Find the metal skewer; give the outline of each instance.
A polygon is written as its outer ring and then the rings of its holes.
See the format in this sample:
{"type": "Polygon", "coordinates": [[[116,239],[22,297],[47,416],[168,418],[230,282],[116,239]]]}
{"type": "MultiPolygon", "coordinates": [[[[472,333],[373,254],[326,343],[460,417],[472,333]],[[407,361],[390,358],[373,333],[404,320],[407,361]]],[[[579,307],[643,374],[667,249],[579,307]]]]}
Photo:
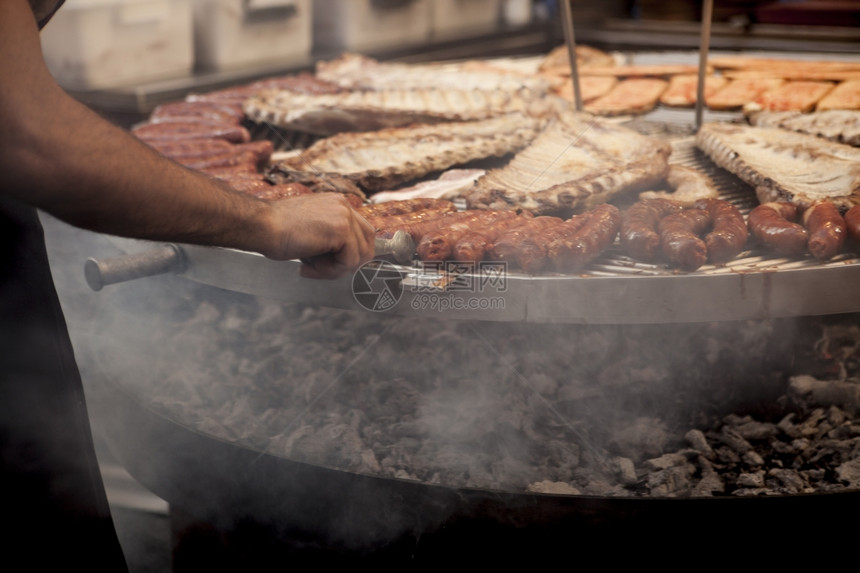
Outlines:
{"type": "Polygon", "coordinates": [[[574,102],[576,111],[582,111],[583,107],[577,63],[572,11],[570,5],[570,0],[564,0],[561,2],[562,10],[562,21],[564,34],[569,56],[571,69],[571,79],[573,83],[574,102]]]}
{"type": "Polygon", "coordinates": [[[713,7],[713,0],[704,0],[703,6],[702,23],[700,38],[698,78],[696,104],[695,111],[695,127],[697,132],[701,126],[703,121],[705,85],[705,78],[708,66],[708,55],[710,38],[713,7]]]}

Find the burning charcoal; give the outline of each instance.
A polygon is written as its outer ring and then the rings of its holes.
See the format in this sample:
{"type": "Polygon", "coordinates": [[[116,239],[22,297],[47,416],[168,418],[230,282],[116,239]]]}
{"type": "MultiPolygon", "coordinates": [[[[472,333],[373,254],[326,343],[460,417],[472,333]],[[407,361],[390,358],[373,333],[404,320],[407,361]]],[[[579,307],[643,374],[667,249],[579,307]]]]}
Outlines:
{"type": "Polygon", "coordinates": [[[716,435],[716,438],[723,443],[739,454],[743,454],[752,449],[753,449],[752,445],[745,439],[734,429],[727,426],[724,426],[719,434],[716,435]]]}
{"type": "Polygon", "coordinates": [[[699,452],[708,459],[712,459],[714,457],[714,453],[703,432],[697,429],[689,430],[685,435],[685,438],[692,448],[699,452]]]}
{"type": "Polygon", "coordinates": [[[682,465],[672,467],[651,473],[647,478],[647,485],[652,496],[659,497],[674,497],[685,494],[691,490],[693,486],[692,477],[695,472],[695,467],[691,464],[687,463],[682,465]]]}
{"type": "Polygon", "coordinates": [[[758,471],[760,472],[748,473],[740,473],[736,481],[737,486],[743,488],[763,488],[765,485],[765,471],[758,471]]]}
{"type": "Polygon", "coordinates": [[[743,439],[750,441],[761,441],[766,440],[774,436],[778,433],[778,429],[774,424],[758,422],[759,421],[751,420],[736,426],[733,428],[743,439]]]}
{"type": "Polygon", "coordinates": [[[849,488],[860,488],[860,457],[836,466],[836,472],[838,479],[846,484],[849,488]]]}
{"type": "Polygon", "coordinates": [[[793,470],[773,468],[769,471],[767,475],[775,478],[780,482],[787,493],[801,493],[805,488],[806,484],[799,474],[793,470]]]}
{"type": "Polygon", "coordinates": [[[801,437],[801,431],[794,421],[796,414],[792,412],[786,415],[776,426],[785,434],[790,437],[795,438],[801,437]]]}
{"type": "Polygon", "coordinates": [[[851,423],[847,421],[827,433],[828,438],[840,440],[845,440],[860,436],[860,425],[851,423]]]}
{"type": "Polygon", "coordinates": [[[527,492],[566,495],[580,495],[580,491],[566,482],[560,482],[542,481],[529,484],[526,489],[527,492]]]}
{"type": "Polygon", "coordinates": [[[790,396],[807,400],[813,405],[824,406],[834,405],[853,410],[860,408],[860,384],[848,381],[822,381],[807,375],[795,376],[790,379],[789,392],[790,396]]]}
{"type": "Polygon", "coordinates": [[[668,468],[681,465],[687,462],[687,457],[680,453],[668,453],[657,458],[649,459],[643,462],[643,466],[650,471],[656,471],[668,469],[668,468]]]}
{"type": "Polygon", "coordinates": [[[722,446],[714,450],[715,454],[716,460],[724,464],[730,465],[734,465],[739,464],[741,460],[739,455],[733,450],[726,446],[722,446]]]}
{"type": "Polygon", "coordinates": [[[618,469],[619,480],[622,484],[630,486],[636,484],[638,481],[638,477],[636,473],[634,463],[630,458],[619,457],[614,459],[615,464],[618,469]]]}
{"type": "Polygon", "coordinates": [[[615,432],[613,436],[612,444],[622,456],[634,459],[640,459],[644,457],[655,457],[662,454],[668,439],[668,433],[662,421],[654,418],[647,418],[643,417],[635,420],[629,425],[615,432]]]}
{"type": "Polygon", "coordinates": [[[848,416],[843,410],[836,406],[832,406],[828,409],[827,418],[828,416],[828,421],[832,426],[837,427],[843,424],[848,420],[848,416]]]}
{"type": "Polygon", "coordinates": [[[765,460],[760,454],[753,450],[750,450],[743,455],[743,462],[750,466],[756,467],[765,465],[765,460]]]}
{"type": "Polygon", "coordinates": [[[799,439],[791,440],[790,444],[792,451],[796,452],[800,454],[810,449],[811,444],[809,440],[805,438],[797,438],[799,439]]]}
{"type": "Polygon", "coordinates": [[[592,479],[581,488],[583,494],[593,496],[606,497],[623,495],[623,489],[618,484],[602,479],[592,479]]]}
{"type": "Polygon", "coordinates": [[[824,409],[818,408],[813,410],[805,420],[798,425],[802,436],[809,437],[816,436],[822,433],[820,429],[819,424],[826,419],[825,413],[824,409]]]}
{"type": "Polygon", "coordinates": [[[723,493],[725,490],[725,484],[720,476],[708,459],[704,457],[699,457],[699,463],[701,470],[701,478],[691,491],[691,495],[697,497],[709,497],[716,493],[723,493]]]}

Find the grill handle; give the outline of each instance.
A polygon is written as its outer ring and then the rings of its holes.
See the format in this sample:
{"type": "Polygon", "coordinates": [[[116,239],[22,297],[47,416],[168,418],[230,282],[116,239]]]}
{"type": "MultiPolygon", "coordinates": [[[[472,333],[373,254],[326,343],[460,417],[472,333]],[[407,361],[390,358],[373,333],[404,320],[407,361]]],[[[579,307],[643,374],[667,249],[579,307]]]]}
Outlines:
{"type": "Polygon", "coordinates": [[[179,272],[185,268],[185,262],[181,250],[176,245],[168,244],[161,247],[139,253],[122,255],[117,257],[102,259],[88,258],[84,265],[84,272],[87,283],[93,291],[100,291],[104,286],[154,275],[179,272]]]}

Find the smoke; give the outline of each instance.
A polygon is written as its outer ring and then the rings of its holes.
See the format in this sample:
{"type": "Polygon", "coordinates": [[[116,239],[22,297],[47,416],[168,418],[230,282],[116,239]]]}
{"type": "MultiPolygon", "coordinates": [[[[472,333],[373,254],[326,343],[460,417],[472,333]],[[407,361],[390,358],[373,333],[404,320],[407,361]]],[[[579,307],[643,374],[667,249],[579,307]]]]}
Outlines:
{"type": "MultiPolygon", "coordinates": [[[[353,547],[381,544],[431,530],[466,508],[461,489],[520,494],[542,483],[562,484],[584,495],[631,496],[640,494],[624,470],[681,445],[687,428],[709,427],[729,412],[763,410],[784,390],[788,374],[819,334],[810,321],[781,320],[699,324],[599,326],[452,320],[449,316],[420,317],[312,307],[228,292],[168,276],[115,285],[95,294],[85,286],[81,268],[86,257],[115,254],[102,238],[76,231],[75,241],[61,242],[55,253],[55,275],[90,398],[109,418],[119,406],[104,402],[95,382],[128,395],[142,410],[168,419],[173,435],[104,436],[107,442],[144,444],[150,459],[135,459],[139,451],[122,453],[178,504],[199,503],[202,517],[229,528],[270,518],[279,534],[353,547]]],[[[141,429],[134,418],[116,426],[132,435],[141,429]]]]}

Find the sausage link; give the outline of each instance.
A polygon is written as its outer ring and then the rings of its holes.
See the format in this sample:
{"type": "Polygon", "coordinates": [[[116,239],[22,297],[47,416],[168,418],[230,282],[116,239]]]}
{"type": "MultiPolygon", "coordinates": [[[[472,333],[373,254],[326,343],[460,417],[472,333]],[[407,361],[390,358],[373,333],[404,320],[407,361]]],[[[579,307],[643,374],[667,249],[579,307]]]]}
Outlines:
{"type": "Polygon", "coordinates": [[[250,133],[242,126],[222,122],[200,121],[193,121],[187,120],[143,124],[132,129],[132,133],[140,139],[147,142],[160,140],[207,139],[221,139],[234,143],[245,143],[250,141],[250,133]]]}
{"type": "Polygon", "coordinates": [[[236,177],[248,177],[261,180],[265,179],[264,174],[258,172],[252,163],[242,163],[229,166],[217,166],[198,168],[198,170],[211,176],[221,179],[230,179],[236,177]]]}
{"type": "Polygon", "coordinates": [[[547,216],[539,216],[529,220],[522,225],[507,231],[498,237],[489,251],[489,259],[496,261],[503,261],[521,268],[533,268],[537,267],[536,261],[545,255],[545,244],[541,244],[540,235],[545,231],[564,224],[563,220],[557,217],[547,216]]]}
{"type": "Polygon", "coordinates": [[[150,115],[149,120],[153,122],[170,121],[180,118],[194,117],[216,121],[240,124],[245,114],[235,107],[214,102],[196,101],[179,101],[177,102],[170,102],[157,106],[150,115]]]}
{"type": "Polygon", "coordinates": [[[802,225],[795,223],[798,213],[798,209],[794,204],[785,202],[769,202],[757,206],[751,210],[748,216],[748,229],[753,236],[764,245],[783,255],[790,256],[797,256],[802,254],[806,251],[809,236],[808,232],[802,225]]]}
{"type": "Polygon", "coordinates": [[[738,255],[746,244],[749,235],[747,225],[741,212],[732,204],[723,200],[708,198],[695,201],[694,207],[708,212],[711,220],[711,231],[705,236],[704,240],[707,248],[708,258],[711,262],[720,263],[726,262],[738,255]]]}
{"type": "Polygon", "coordinates": [[[372,217],[400,215],[432,208],[444,207],[447,211],[454,211],[455,207],[453,202],[447,200],[434,198],[414,198],[401,200],[387,201],[382,203],[370,204],[362,206],[359,213],[366,218],[372,217]]]}
{"type": "Polygon", "coordinates": [[[503,233],[524,224],[531,218],[531,214],[504,218],[493,222],[483,229],[471,230],[461,237],[454,246],[452,252],[452,259],[458,261],[469,261],[478,262],[486,259],[488,251],[496,239],[503,233]]]}
{"type": "Polygon", "coordinates": [[[517,213],[513,211],[480,211],[461,221],[453,222],[423,236],[417,245],[416,250],[421,260],[426,261],[441,261],[451,259],[453,247],[460,238],[478,225],[482,225],[500,218],[516,217],[517,213]]]}
{"type": "Polygon", "coordinates": [[[234,145],[223,139],[193,139],[169,140],[155,140],[144,142],[148,145],[163,155],[174,159],[192,157],[201,157],[214,154],[229,152],[234,145]]]}
{"type": "Polygon", "coordinates": [[[620,239],[621,245],[627,254],[633,258],[647,262],[655,259],[658,254],[660,246],[660,237],[657,230],[660,219],[669,214],[678,212],[684,208],[679,202],[662,198],[657,198],[639,201],[627,209],[622,220],[620,231],[620,239]]]}
{"type": "MultiPolygon", "coordinates": [[[[439,226],[460,218],[466,218],[469,214],[451,210],[444,206],[437,206],[398,215],[384,216],[364,216],[376,230],[377,237],[390,237],[400,230],[407,231],[417,243],[423,235],[439,226]]],[[[365,204],[358,211],[362,215],[365,204]]]]}
{"type": "Polygon", "coordinates": [[[844,217],[846,224],[847,234],[854,240],[860,242],[860,205],[855,205],[846,212],[844,217]]]}
{"type": "Polygon", "coordinates": [[[214,168],[240,166],[246,166],[248,170],[256,170],[257,166],[257,157],[254,153],[247,151],[238,153],[231,151],[230,152],[206,156],[177,158],[176,161],[192,169],[203,170],[214,168]]]}
{"type": "Polygon", "coordinates": [[[845,242],[846,236],[846,223],[838,209],[831,201],[823,201],[813,205],[806,210],[803,215],[803,222],[809,232],[808,249],[817,260],[828,260],[840,252],[845,242]]]}
{"type": "Polygon", "coordinates": [[[684,270],[691,271],[698,269],[706,262],[708,253],[706,243],[698,236],[710,227],[710,215],[702,209],[689,208],[677,213],[668,215],[661,220],[659,226],[662,250],[670,262],[684,270]]]}
{"type": "Polygon", "coordinates": [[[255,158],[256,165],[260,168],[265,167],[274,151],[274,146],[272,142],[267,140],[261,140],[259,141],[252,141],[244,143],[234,144],[232,150],[238,153],[251,153],[255,158]]]}
{"type": "Polygon", "coordinates": [[[284,183],[282,184],[270,185],[266,188],[251,193],[257,198],[265,200],[279,200],[302,195],[313,193],[311,189],[299,183],[284,183]]]}
{"type": "Polygon", "coordinates": [[[582,214],[582,218],[576,229],[571,235],[560,238],[550,243],[547,250],[550,259],[555,269],[564,272],[571,272],[581,269],[605,251],[615,241],[620,229],[622,218],[621,214],[617,207],[609,204],[602,204],[582,214]]]}
{"type": "Polygon", "coordinates": [[[522,251],[517,260],[517,264],[525,271],[533,274],[544,270],[551,266],[552,261],[549,250],[550,245],[561,241],[575,234],[583,225],[587,219],[584,214],[579,214],[557,225],[552,225],[531,234],[523,239],[522,251]]]}

